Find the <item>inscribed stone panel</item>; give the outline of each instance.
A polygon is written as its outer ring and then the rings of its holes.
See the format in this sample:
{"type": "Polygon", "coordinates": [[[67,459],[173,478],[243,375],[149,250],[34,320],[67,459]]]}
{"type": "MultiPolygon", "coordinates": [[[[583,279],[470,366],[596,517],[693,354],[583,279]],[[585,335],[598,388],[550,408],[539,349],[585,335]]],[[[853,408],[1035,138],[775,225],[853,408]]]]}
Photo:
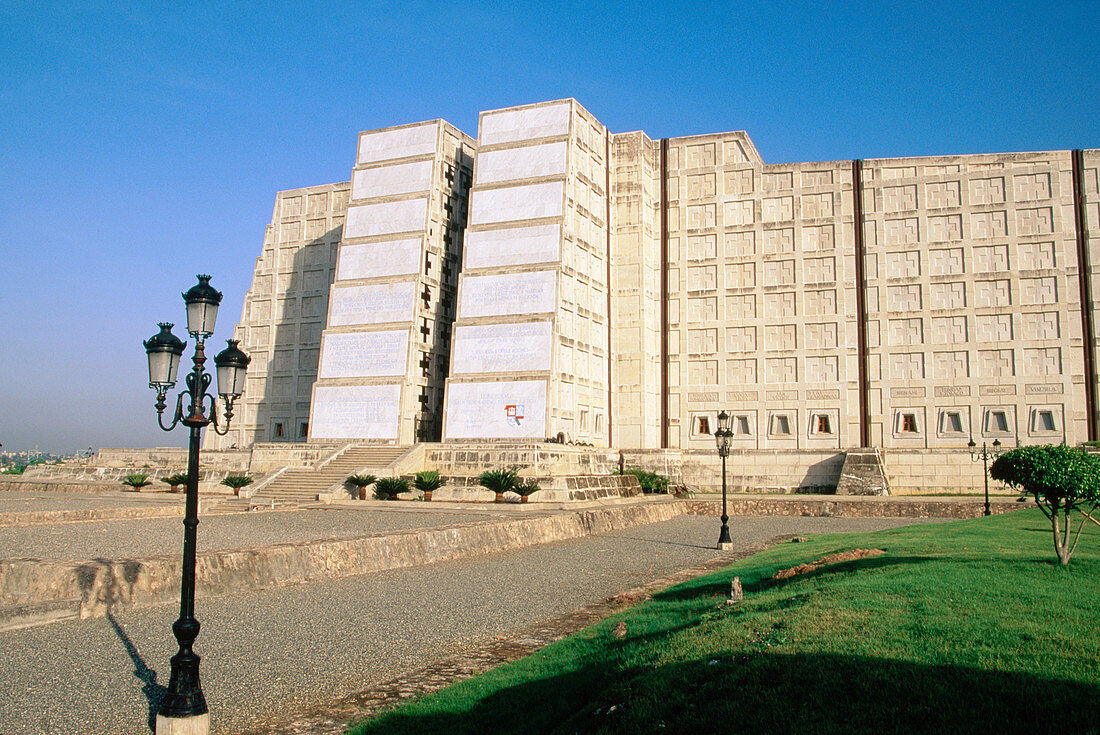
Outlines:
{"type": "Polygon", "coordinates": [[[836,279],[836,265],[834,257],[826,257],[822,258],[806,258],[803,262],[803,281],[806,283],[819,283],[834,282],[836,279]]]}
{"type": "Polygon", "coordinates": [[[932,317],[932,341],[936,344],[964,344],[967,340],[966,317],[932,317]]]}
{"type": "Polygon", "coordinates": [[[415,311],[416,281],[405,282],[363,285],[359,286],[334,287],[332,291],[332,300],[328,322],[330,326],[369,324],[412,321],[415,311]]]}
{"type": "Polygon", "coordinates": [[[929,216],[928,221],[929,232],[928,235],[930,241],[947,241],[960,240],[962,236],[962,228],[961,215],[955,214],[954,215],[936,216],[929,216]]]}
{"type": "Polygon", "coordinates": [[[552,334],[552,323],[548,322],[459,326],[454,329],[453,374],[486,373],[510,373],[530,371],[545,371],[550,369],[552,334]]]}
{"type": "Polygon", "coordinates": [[[796,294],[793,292],[776,292],[764,294],[764,312],[766,317],[779,317],[796,316],[796,294]]]}
{"type": "Polygon", "coordinates": [[[964,351],[946,351],[944,352],[934,352],[933,357],[933,377],[941,379],[965,377],[969,377],[968,353],[964,351]]]}
{"type": "Polygon", "coordinates": [[[1025,313],[1021,314],[1022,335],[1025,340],[1040,340],[1057,339],[1060,335],[1059,312],[1036,312],[1034,313],[1025,313]]]}
{"type": "Polygon", "coordinates": [[[899,380],[921,379],[925,377],[924,370],[924,353],[899,353],[891,354],[888,361],[889,371],[889,378],[899,380]]]}
{"type": "Polygon", "coordinates": [[[753,385],[757,383],[757,359],[734,359],[726,361],[726,384],[749,385],[753,385]]]}
{"type": "Polygon", "coordinates": [[[838,356],[812,356],[806,358],[806,373],[805,378],[808,383],[835,383],[838,379],[838,356]]]}
{"type": "Polygon", "coordinates": [[[931,182],[926,185],[926,206],[929,208],[937,208],[956,207],[960,205],[960,181],[947,181],[945,182],[931,182]]]}
{"type": "Polygon", "coordinates": [[[792,383],[797,382],[797,359],[793,357],[784,357],[780,358],[765,358],[765,381],[768,383],[792,383]]]}
{"type": "Polygon", "coordinates": [[[802,227],[802,249],[805,251],[814,251],[832,249],[834,248],[834,226],[830,224],[828,225],[806,226],[802,227]]]}
{"type": "Polygon", "coordinates": [[[1009,279],[1001,280],[975,281],[975,305],[979,307],[1008,306],[1011,304],[1011,289],[1009,279]]]}
{"type": "Polygon", "coordinates": [[[552,106],[490,112],[481,114],[479,129],[479,145],[486,145],[523,140],[564,135],[569,134],[571,105],[567,102],[552,106]]]}
{"type": "Polygon", "coordinates": [[[488,316],[528,314],[553,312],[555,308],[557,273],[553,271],[538,271],[534,272],[463,277],[459,298],[459,318],[488,316]]]}
{"type": "Polygon", "coordinates": [[[723,224],[726,226],[735,226],[752,224],[755,220],[753,203],[750,199],[749,201],[729,201],[724,203],[723,210],[723,224]]]}
{"type": "Polygon", "coordinates": [[[452,382],[448,383],[444,435],[448,439],[509,438],[542,438],[546,436],[546,381],[502,381],[498,382],[452,382]]]}
{"type": "Polygon", "coordinates": [[[432,124],[395,130],[361,133],[359,140],[359,148],[357,160],[359,164],[435,153],[438,134],[437,124],[432,124]]]}
{"type": "Polygon", "coordinates": [[[1015,375],[1013,355],[1013,349],[1006,349],[1002,350],[978,350],[979,377],[1005,377],[1015,375]]]}
{"type": "Polygon", "coordinates": [[[997,315],[978,315],[974,317],[976,338],[980,342],[1010,342],[1012,338],[1012,317],[1008,314],[999,314],[997,315]]]}
{"type": "Polygon", "coordinates": [[[889,319],[889,333],[891,345],[909,345],[922,344],[924,340],[923,333],[923,320],[920,318],[912,318],[908,319],[889,319]]]}
{"type": "Polygon", "coordinates": [[[1023,350],[1023,357],[1024,373],[1028,375],[1060,375],[1062,372],[1060,348],[1051,347],[1049,348],[1035,348],[1023,350]]]}
{"type": "Polygon", "coordinates": [[[745,327],[726,327],[726,352],[754,352],[756,349],[756,328],[751,326],[745,327]]]}
{"type": "Polygon", "coordinates": [[[1051,269],[1056,267],[1055,247],[1053,242],[1041,242],[1037,243],[1019,243],[1019,267],[1024,270],[1051,269]]]}
{"type": "Polygon", "coordinates": [[[348,386],[327,386],[317,387],[314,392],[311,420],[311,437],[317,439],[351,438],[358,439],[396,439],[401,386],[395,385],[348,386]]]}
{"type": "Polygon", "coordinates": [[[982,238],[1003,237],[1007,232],[1006,214],[1003,210],[994,212],[976,212],[971,214],[971,238],[982,238]]]}
{"type": "Polygon", "coordinates": [[[427,191],[431,185],[433,160],[383,166],[353,171],[352,180],[352,200],[358,200],[400,194],[427,191]]]}
{"type": "Polygon", "coordinates": [[[969,179],[970,203],[975,205],[986,204],[999,204],[1005,201],[1003,177],[969,179]]]}
{"type": "Polygon", "coordinates": [[[544,183],[476,191],[471,196],[470,225],[562,216],[564,182],[548,182],[544,183]]]}
{"type": "Polygon", "coordinates": [[[942,275],[958,275],[964,273],[964,258],[962,248],[942,248],[929,251],[930,274],[935,276],[942,275]]]}
{"type": "Polygon", "coordinates": [[[477,157],[475,172],[475,180],[479,183],[497,182],[563,174],[566,170],[567,154],[567,142],[559,142],[479,153],[477,157]]]}
{"type": "Polygon", "coordinates": [[[1016,210],[1017,224],[1017,234],[1021,236],[1044,234],[1049,234],[1053,232],[1053,215],[1050,207],[1030,209],[1020,209],[1016,210]]]}
{"type": "Polygon", "coordinates": [[[812,219],[833,217],[833,195],[830,193],[820,193],[818,194],[806,194],[801,196],[801,215],[803,219],[812,219]]]}
{"type": "Polygon", "coordinates": [[[746,257],[755,255],[756,251],[756,246],[755,233],[751,231],[745,232],[737,232],[725,233],[724,237],[725,243],[725,257],[746,257]]]}
{"type": "Polygon", "coordinates": [[[529,227],[511,228],[496,230],[467,232],[464,245],[465,268],[477,268],[493,266],[529,264],[558,261],[561,227],[556,224],[529,227]]]}
{"type": "Polygon", "coordinates": [[[427,197],[408,200],[360,205],[348,207],[345,234],[349,238],[364,237],[397,233],[422,231],[427,225],[427,197]]]}
{"type": "Polygon", "coordinates": [[[955,309],[966,308],[966,291],[964,282],[951,282],[949,283],[934,283],[930,285],[930,305],[932,309],[955,309]]]}
{"type": "Polygon", "coordinates": [[[806,347],[809,349],[823,349],[836,348],[838,343],[837,323],[833,322],[827,323],[812,323],[806,324],[806,347]]]}
{"type": "Polygon", "coordinates": [[[885,220],[884,225],[884,241],[886,245],[904,245],[917,242],[919,238],[918,218],[904,218],[906,219],[885,220]]]}
{"type": "Polygon", "coordinates": [[[756,294],[745,294],[743,295],[731,295],[726,297],[726,315],[728,319],[737,318],[756,318],[756,294]]]}
{"type": "Polygon", "coordinates": [[[1044,199],[1050,198],[1051,194],[1050,177],[1048,173],[1014,175],[1013,179],[1013,187],[1016,201],[1044,199]]]}
{"type": "Polygon", "coordinates": [[[405,330],[336,334],[326,334],[322,341],[322,357],[319,378],[340,378],[394,376],[405,375],[409,332],[405,330]]]}
{"type": "Polygon", "coordinates": [[[1024,278],[1020,280],[1021,298],[1021,303],[1026,305],[1035,304],[1050,304],[1058,302],[1057,289],[1057,280],[1053,277],[1045,278],[1024,278]]]}
{"type": "Polygon", "coordinates": [[[764,231],[764,252],[769,254],[776,253],[785,253],[794,251],[794,232],[793,228],[784,228],[780,229],[770,229],[764,231]]]}
{"type": "Polygon", "coordinates": [[[1007,271],[1009,267],[1008,245],[992,245],[990,246],[976,246],[973,251],[974,263],[974,272],[980,273],[1002,271],[1007,271]]]}
{"type": "Polygon", "coordinates": [[[764,198],[762,202],[762,222],[771,222],[790,221],[793,217],[793,196],[764,198]]]}
{"type": "Polygon", "coordinates": [[[421,239],[417,237],[405,239],[370,243],[341,245],[336,276],[337,281],[383,276],[406,275],[418,274],[421,257],[421,239]]]}
{"type": "Polygon", "coordinates": [[[915,250],[886,253],[886,278],[906,278],[919,276],[921,272],[920,261],[920,252],[915,250]]]}

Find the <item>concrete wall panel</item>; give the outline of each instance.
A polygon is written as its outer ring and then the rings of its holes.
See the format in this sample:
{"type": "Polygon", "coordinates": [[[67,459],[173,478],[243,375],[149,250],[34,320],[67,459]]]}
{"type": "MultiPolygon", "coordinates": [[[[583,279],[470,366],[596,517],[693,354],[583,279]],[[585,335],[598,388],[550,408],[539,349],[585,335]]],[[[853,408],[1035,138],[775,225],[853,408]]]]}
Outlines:
{"type": "Polygon", "coordinates": [[[413,320],[415,308],[416,286],[415,280],[406,282],[374,284],[359,286],[338,286],[333,288],[328,326],[337,326],[394,322],[407,322],[413,320]]]}
{"type": "Polygon", "coordinates": [[[546,394],[546,381],[503,381],[499,382],[450,382],[448,392],[444,434],[445,439],[503,438],[545,438],[546,394]]]}
{"type": "Polygon", "coordinates": [[[567,100],[555,105],[531,108],[506,110],[481,115],[480,126],[479,145],[483,146],[528,139],[565,135],[569,133],[571,105],[567,100]]]}
{"type": "Polygon", "coordinates": [[[315,389],[311,435],[313,439],[337,438],[372,439],[395,439],[397,435],[398,420],[401,386],[397,384],[387,385],[355,386],[320,386],[315,389]]]}
{"type": "Polygon", "coordinates": [[[323,339],[321,363],[318,377],[322,379],[389,376],[402,376],[406,373],[405,366],[409,333],[405,330],[375,332],[326,334],[323,339]]]}
{"type": "Polygon", "coordinates": [[[554,312],[556,304],[555,297],[557,271],[535,271],[535,272],[465,277],[461,284],[459,299],[459,318],[491,316],[528,314],[554,312]]]}
{"type": "Polygon", "coordinates": [[[359,164],[406,157],[431,154],[435,152],[438,134],[438,128],[434,122],[423,126],[364,133],[360,135],[358,156],[357,160],[359,164]]]}
{"type": "Polygon", "coordinates": [[[493,230],[468,232],[466,236],[465,249],[465,268],[520,265],[559,261],[560,255],[561,226],[556,224],[493,230]]]}
{"type": "Polygon", "coordinates": [[[410,200],[376,203],[349,207],[344,232],[345,237],[351,238],[421,231],[425,228],[427,212],[427,198],[418,198],[410,200]]]}
{"type": "Polygon", "coordinates": [[[352,186],[352,200],[426,191],[431,187],[433,161],[429,160],[404,164],[392,165],[353,171],[352,186]]]}
{"type": "Polygon", "coordinates": [[[552,322],[461,326],[456,328],[452,374],[487,373],[510,373],[530,371],[548,371],[550,367],[552,336],[552,322]]]}

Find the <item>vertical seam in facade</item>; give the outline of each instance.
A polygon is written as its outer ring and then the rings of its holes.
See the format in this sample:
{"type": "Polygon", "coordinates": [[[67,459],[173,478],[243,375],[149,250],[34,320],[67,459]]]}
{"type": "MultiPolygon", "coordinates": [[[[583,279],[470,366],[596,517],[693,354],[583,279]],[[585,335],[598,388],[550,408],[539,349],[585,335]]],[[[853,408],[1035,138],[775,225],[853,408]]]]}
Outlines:
{"type": "Polygon", "coordinates": [[[862,159],[854,159],[852,165],[853,195],[853,220],[854,233],[857,329],[857,370],[859,410],[860,447],[871,447],[869,404],[866,288],[864,227],[862,201],[862,159]]]}
{"type": "Polygon", "coordinates": [[[1096,370],[1095,337],[1092,309],[1091,278],[1083,179],[1084,175],[1083,150],[1074,148],[1071,152],[1071,164],[1075,231],[1078,259],[1078,272],[1080,292],[1080,303],[1082,318],[1085,391],[1087,418],[1086,424],[1088,441],[1096,441],[1098,436],[1097,423],[1096,388],[1097,377],[1096,370]]]}
{"type": "Polygon", "coordinates": [[[607,428],[608,446],[614,446],[613,433],[613,370],[612,313],[612,275],[611,262],[612,254],[610,170],[611,166],[610,155],[610,132],[605,129],[605,201],[606,255],[607,259],[606,272],[607,364],[607,428]]]}
{"type": "Polygon", "coordinates": [[[668,406],[669,400],[668,367],[669,360],[668,347],[668,301],[669,297],[668,284],[668,198],[667,184],[668,164],[668,138],[661,138],[659,162],[660,174],[660,312],[661,329],[660,346],[660,371],[661,389],[660,412],[660,445],[663,450],[669,447],[668,435],[668,406]]]}

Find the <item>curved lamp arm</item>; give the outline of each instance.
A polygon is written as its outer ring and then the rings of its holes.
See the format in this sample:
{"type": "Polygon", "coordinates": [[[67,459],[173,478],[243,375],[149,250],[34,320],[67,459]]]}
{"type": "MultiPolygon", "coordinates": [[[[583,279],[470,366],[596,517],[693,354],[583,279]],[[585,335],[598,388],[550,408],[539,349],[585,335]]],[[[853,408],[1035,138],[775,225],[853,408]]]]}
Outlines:
{"type": "Polygon", "coordinates": [[[188,393],[182,392],[178,395],[173,420],[167,427],[163,422],[163,412],[167,405],[164,400],[167,392],[158,391],[156,404],[158,424],[163,431],[170,431],[179,423],[183,416],[183,399],[188,393]]]}

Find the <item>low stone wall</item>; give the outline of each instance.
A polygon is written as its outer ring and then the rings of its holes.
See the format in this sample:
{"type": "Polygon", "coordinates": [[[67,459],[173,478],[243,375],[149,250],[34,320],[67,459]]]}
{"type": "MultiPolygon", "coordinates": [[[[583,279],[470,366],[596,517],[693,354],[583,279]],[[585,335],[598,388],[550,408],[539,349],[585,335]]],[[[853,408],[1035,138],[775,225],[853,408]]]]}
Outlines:
{"type": "Polygon", "coordinates": [[[283,467],[311,467],[338,451],[347,444],[336,442],[320,443],[258,443],[252,446],[249,460],[247,466],[251,473],[268,473],[283,467]]]}
{"type": "MultiPolygon", "coordinates": [[[[161,447],[149,449],[102,448],[92,457],[90,465],[100,468],[142,468],[134,471],[144,471],[165,470],[170,474],[177,471],[186,471],[188,460],[188,449],[183,447],[161,447]]],[[[238,450],[203,450],[200,455],[201,469],[237,473],[248,471],[252,450],[248,449],[238,450]]]]}
{"type": "Polygon", "coordinates": [[[538,477],[554,476],[607,475],[617,471],[618,454],[615,450],[542,442],[515,443],[495,442],[448,442],[424,445],[424,466],[448,475],[476,475],[486,470],[513,467],[529,470],[528,474],[538,477]]]}
{"type": "MultiPolygon", "coordinates": [[[[685,508],[677,502],[662,501],[522,518],[336,540],[323,540],[199,554],[196,569],[197,595],[206,596],[289,585],[319,579],[344,577],[514,549],[667,520],[681,514],[685,508]]],[[[0,561],[0,629],[19,627],[67,617],[101,615],[114,607],[145,606],[178,600],[182,559],[175,556],[132,560],[101,560],[74,562],[32,559],[0,561]]]]}
{"type": "MultiPolygon", "coordinates": [[[[727,491],[734,493],[804,493],[817,494],[834,492],[840,477],[845,453],[834,450],[739,450],[734,448],[727,459],[727,491]]],[[[624,462],[627,467],[637,467],[669,476],[677,484],[683,484],[697,490],[710,491],[721,491],[721,460],[716,450],[624,450],[624,462]]]]}
{"type": "MultiPolygon", "coordinates": [[[[980,498],[970,501],[948,500],[925,500],[877,498],[857,499],[848,497],[842,500],[816,499],[799,499],[749,498],[741,496],[727,497],[728,515],[758,515],[826,517],[940,518],[949,519],[977,518],[983,515],[984,503],[980,498]]],[[[686,500],[685,512],[697,515],[720,516],[722,505],[720,500],[686,500]]],[[[991,503],[991,514],[1001,514],[1022,509],[1027,506],[1011,501],[1000,500],[991,503]]]]}
{"type": "MultiPolygon", "coordinates": [[[[926,449],[916,450],[884,449],[880,451],[892,495],[984,493],[983,479],[984,467],[982,462],[972,460],[967,449],[926,449]]],[[[1019,495],[1016,491],[1004,486],[1001,482],[989,480],[989,491],[991,495],[1019,495]]]]}

